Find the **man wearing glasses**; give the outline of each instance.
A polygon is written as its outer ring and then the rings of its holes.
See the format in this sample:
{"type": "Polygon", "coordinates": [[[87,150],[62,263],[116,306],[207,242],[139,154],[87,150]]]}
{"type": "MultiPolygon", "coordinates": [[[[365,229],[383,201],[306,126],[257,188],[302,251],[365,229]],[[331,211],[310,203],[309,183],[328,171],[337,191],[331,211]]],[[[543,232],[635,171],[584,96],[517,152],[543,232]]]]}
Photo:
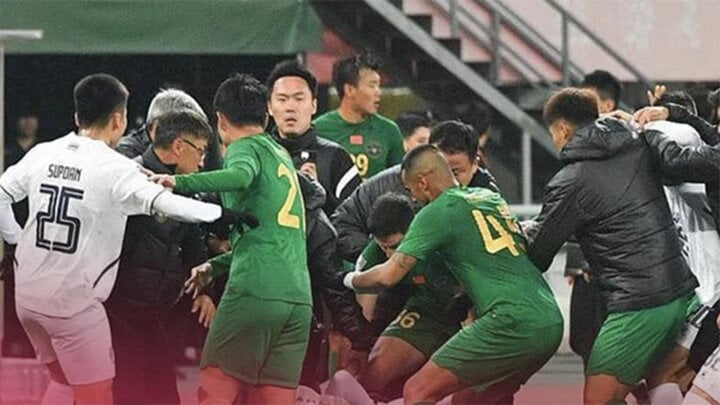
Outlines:
{"type": "MultiPolygon", "coordinates": [[[[168,315],[180,297],[183,283],[189,275],[189,269],[207,260],[202,231],[196,225],[150,216],[129,217],[125,235],[116,285],[106,303],[106,307],[109,317],[116,361],[116,376],[112,389],[115,403],[150,403],[179,404],[172,354],[172,345],[167,332],[168,315]]],[[[182,112],[170,112],[157,119],[154,130],[153,143],[135,160],[152,172],[160,174],[187,174],[197,172],[203,165],[211,130],[205,117],[189,110],[182,112]]],[[[193,312],[199,312],[199,322],[207,328],[214,316],[215,306],[209,295],[201,294],[193,302],[193,312]]]]}

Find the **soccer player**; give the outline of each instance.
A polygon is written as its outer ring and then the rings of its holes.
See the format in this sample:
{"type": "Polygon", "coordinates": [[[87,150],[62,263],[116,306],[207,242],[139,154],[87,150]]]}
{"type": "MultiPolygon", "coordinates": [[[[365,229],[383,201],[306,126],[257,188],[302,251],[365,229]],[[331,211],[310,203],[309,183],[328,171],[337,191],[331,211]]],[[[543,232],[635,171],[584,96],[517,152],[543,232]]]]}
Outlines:
{"type": "MultiPolygon", "coordinates": [[[[368,366],[361,374],[359,379],[362,385],[375,397],[383,397],[387,400],[386,388],[394,391],[390,385],[397,384],[402,387],[406,379],[420,369],[437,349],[459,330],[460,321],[447,317],[446,313],[456,289],[457,283],[441,261],[434,258],[426,262],[422,262],[409,274],[400,283],[411,288],[410,296],[395,321],[388,325],[377,340],[370,354],[368,366]]],[[[405,236],[414,216],[414,208],[407,196],[389,193],[380,197],[376,202],[368,220],[373,239],[364,250],[358,261],[357,270],[364,271],[384,262],[391,257],[405,236]]]]}
{"type": "Polygon", "coordinates": [[[349,152],[362,178],[367,179],[385,169],[401,162],[404,155],[403,138],[397,125],[392,121],[378,114],[377,111],[380,103],[381,91],[380,62],[370,55],[364,54],[340,60],[333,67],[333,80],[341,101],[338,109],[326,113],[315,120],[315,128],[319,136],[326,138],[339,144],[349,152]]]}
{"type": "Polygon", "coordinates": [[[562,337],[562,318],[550,288],[525,254],[524,240],[515,218],[510,215],[506,202],[498,194],[486,189],[460,188],[445,159],[433,145],[422,145],[409,152],[403,161],[402,178],[414,198],[425,205],[413,221],[403,241],[388,261],[363,273],[351,272],[344,278],[345,285],[358,290],[386,288],[396,284],[418,264],[437,255],[443,260],[452,274],[466,290],[475,306],[476,321],[461,330],[432,355],[430,360],[405,384],[403,397],[406,403],[435,402],[454,392],[473,385],[478,391],[497,384],[507,384],[507,389],[514,392],[554,354],[562,337]]]}
{"type": "Polygon", "coordinates": [[[135,163],[111,149],[125,130],[128,91],[119,80],[107,74],[95,74],[82,79],[74,88],[75,120],[79,130],[53,141],[39,144],[0,178],[0,231],[7,242],[17,243],[16,298],[18,316],[40,360],[50,371],[51,381],[43,399],[44,404],[73,404],[89,404],[112,403],[111,386],[115,371],[108,319],[102,304],[110,292],[116,276],[127,216],[162,213],[182,221],[213,221],[221,216],[221,207],[175,196],[149,181],[135,163]],[[10,204],[26,198],[30,201],[30,218],[22,232],[12,216],[10,204]]]}
{"type": "Polygon", "coordinates": [[[220,191],[224,206],[239,211],[252,211],[262,226],[246,231],[237,227],[232,230],[232,252],[214,258],[210,262],[193,269],[193,276],[188,281],[189,289],[202,286],[218,275],[229,272],[229,280],[208,335],[202,354],[199,399],[202,404],[231,404],[242,387],[248,390],[250,403],[284,404],[293,403],[308,342],[312,309],[306,253],[304,208],[293,163],[287,151],[264,132],[268,120],[266,87],[251,76],[237,74],[224,81],[215,93],[214,104],[218,119],[217,128],[227,149],[224,169],[196,174],[158,177],[157,181],[180,192],[220,191]]]}

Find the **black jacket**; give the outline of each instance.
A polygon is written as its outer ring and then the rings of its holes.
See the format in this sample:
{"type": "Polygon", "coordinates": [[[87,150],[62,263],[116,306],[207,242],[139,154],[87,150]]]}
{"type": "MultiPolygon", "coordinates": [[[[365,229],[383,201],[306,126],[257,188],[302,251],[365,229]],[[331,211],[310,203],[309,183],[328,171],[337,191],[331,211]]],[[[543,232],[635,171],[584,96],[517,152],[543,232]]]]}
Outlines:
{"type": "Polygon", "coordinates": [[[350,339],[355,350],[369,350],[372,344],[371,336],[368,332],[369,324],[362,314],[362,310],[356,300],[354,292],[344,287],[343,278],[345,274],[342,261],[336,251],[336,232],[322,208],[325,202],[325,190],[317,181],[313,181],[307,176],[300,174],[299,179],[305,205],[306,215],[307,253],[313,300],[313,306],[316,319],[320,320],[324,319],[323,312],[324,306],[329,309],[334,328],[340,333],[350,339]]]}
{"type": "MultiPolygon", "coordinates": [[[[404,187],[401,177],[401,166],[397,165],[386,169],[369,179],[359,187],[344,201],[338,207],[332,216],[332,221],[338,233],[338,247],[340,256],[344,259],[354,263],[367,244],[370,236],[367,224],[367,220],[374,203],[383,194],[392,192],[409,196],[408,192],[404,187]]],[[[478,168],[469,185],[471,187],[483,187],[499,192],[494,179],[490,172],[483,168],[478,168]]],[[[416,212],[421,207],[416,206],[416,212]]]]}
{"type": "MultiPolygon", "coordinates": [[[[122,137],[116,146],[115,150],[128,158],[133,159],[143,154],[151,144],[151,140],[145,124],[143,126],[122,137]]],[[[204,161],[204,170],[217,170],[222,168],[223,164],[219,137],[213,133],[210,137],[208,144],[208,149],[204,161]]]]}
{"type": "MultiPolygon", "coordinates": [[[[189,277],[191,268],[207,260],[204,235],[197,224],[182,223],[170,219],[151,216],[133,216],[128,219],[116,283],[111,294],[106,303],[109,310],[128,316],[149,316],[153,314],[161,314],[170,309],[181,296],[184,281],[189,277]]],[[[160,161],[150,146],[144,154],[136,159],[144,167],[156,173],[174,174],[174,167],[167,166],[160,161]]]]}
{"type": "Polygon", "coordinates": [[[639,137],[633,137],[619,121],[604,119],[582,127],[561,151],[560,158],[565,166],[555,175],[546,188],[542,210],[536,220],[537,225],[528,232],[528,252],[531,259],[541,271],[546,271],[557,251],[570,236],[575,234],[591,268],[591,277],[603,292],[610,312],[636,310],[661,305],[690,292],[698,285],[681,254],[681,248],[662,187],[660,169],[656,163],[656,155],[639,137]]]}
{"type": "Polygon", "coordinates": [[[272,137],[287,149],[291,156],[296,169],[300,169],[302,165],[315,159],[318,180],[326,191],[326,201],[323,209],[328,216],[332,214],[338,205],[348,197],[361,183],[361,178],[349,154],[338,144],[316,136],[314,129],[312,126],[305,134],[294,138],[282,138],[276,129],[271,132],[272,137]]]}

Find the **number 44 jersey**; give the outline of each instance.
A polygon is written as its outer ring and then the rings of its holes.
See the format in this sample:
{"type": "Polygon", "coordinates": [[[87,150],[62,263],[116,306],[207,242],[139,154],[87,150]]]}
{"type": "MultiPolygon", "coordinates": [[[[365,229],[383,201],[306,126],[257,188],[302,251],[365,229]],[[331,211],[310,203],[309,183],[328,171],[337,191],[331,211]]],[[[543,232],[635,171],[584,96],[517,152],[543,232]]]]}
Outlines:
{"type": "Polygon", "coordinates": [[[29,199],[29,216],[20,237],[16,251],[15,287],[17,304],[27,309],[52,316],[69,317],[90,306],[95,300],[104,301],[112,289],[117,269],[128,215],[150,215],[154,199],[163,192],[163,188],[150,182],[134,162],[122,156],[100,141],[72,133],[53,141],[39,144],[29,151],[21,161],[7,170],[0,178],[0,201],[4,204],[29,199]]]}

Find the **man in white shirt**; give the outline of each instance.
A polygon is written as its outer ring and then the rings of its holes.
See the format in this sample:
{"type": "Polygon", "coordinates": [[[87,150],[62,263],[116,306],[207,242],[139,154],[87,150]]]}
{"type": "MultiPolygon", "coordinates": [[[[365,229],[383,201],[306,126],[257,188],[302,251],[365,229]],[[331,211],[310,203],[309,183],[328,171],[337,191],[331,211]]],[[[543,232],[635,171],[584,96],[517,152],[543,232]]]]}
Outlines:
{"type": "Polygon", "coordinates": [[[79,130],[53,141],[37,145],[19,162],[0,177],[0,232],[7,243],[16,244],[16,302],[18,316],[34,347],[38,358],[50,369],[51,381],[42,403],[65,404],[84,404],[112,403],[112,381],[115,372],[108,319],[102,304],[112,289],[118,265],[127,216],[161,214],[187,222],[211,222],[222,216],[222,207],[179,197],[148,181],[136,163],[111,150],[127,127],[126,108],[128,91],[118,79],[106,74],[96,74],[83,78],[74,88],[75,120],[79,130]],[[22,231],[12,215],[11,204],[25,198],[29,200],[29,220],[22,231]]]}

